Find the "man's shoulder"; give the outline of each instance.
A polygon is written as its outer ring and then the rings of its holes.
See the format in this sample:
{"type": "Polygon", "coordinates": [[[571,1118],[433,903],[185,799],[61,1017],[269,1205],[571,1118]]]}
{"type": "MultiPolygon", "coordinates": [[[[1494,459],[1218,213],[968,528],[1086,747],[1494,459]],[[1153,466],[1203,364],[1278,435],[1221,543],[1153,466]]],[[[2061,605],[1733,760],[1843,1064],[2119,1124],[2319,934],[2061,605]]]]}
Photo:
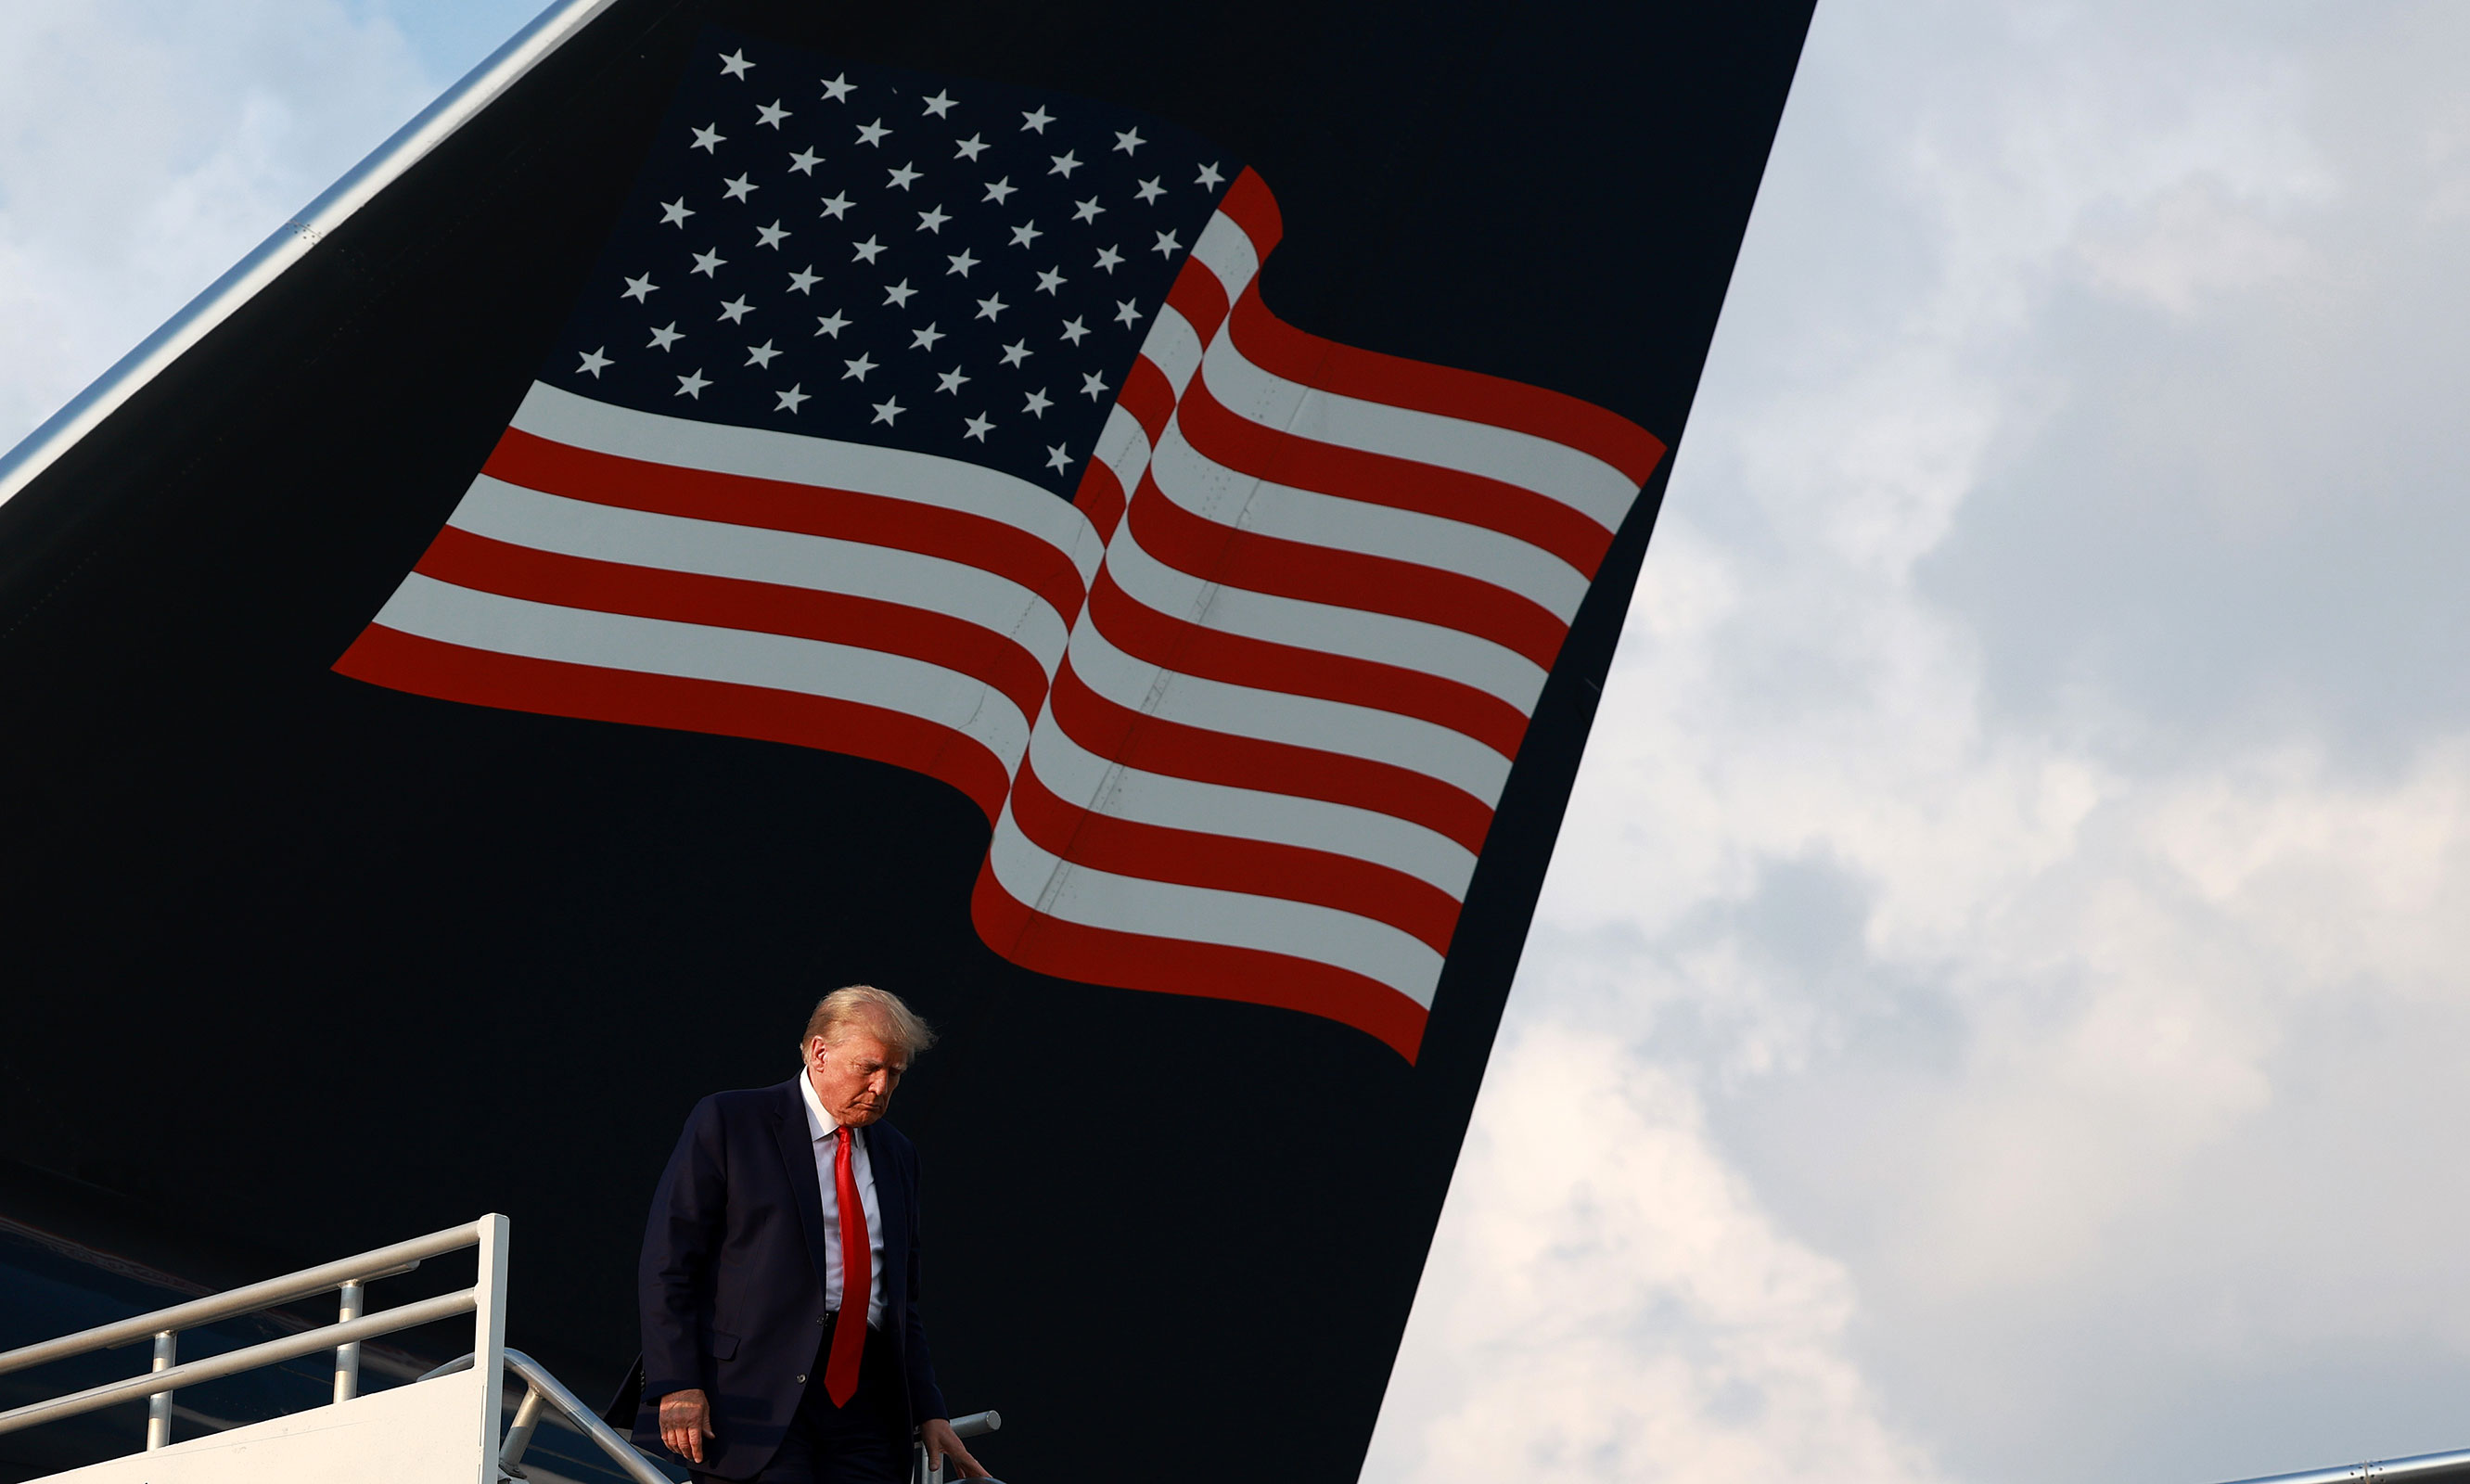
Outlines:
{"type": "Polygon", "coordinates": [[[759,1088],[727,1090],[708,1095],[698,1103],[695,1113],[696,1118],[712,1117],[727,1123],[759,1114],[778,1118],[791,1101],[787,1093],[788,1083],[759,1088]]]}

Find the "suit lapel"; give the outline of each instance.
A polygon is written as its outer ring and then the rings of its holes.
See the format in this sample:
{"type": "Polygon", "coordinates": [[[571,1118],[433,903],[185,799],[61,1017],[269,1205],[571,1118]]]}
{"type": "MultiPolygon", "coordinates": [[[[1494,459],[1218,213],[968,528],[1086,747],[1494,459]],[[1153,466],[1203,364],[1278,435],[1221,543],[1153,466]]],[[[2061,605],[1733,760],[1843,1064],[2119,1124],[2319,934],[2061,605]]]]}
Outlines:
{"type": "Polygon", "coordinates": [[[804,1101],[796,1077],[774,1090],[780,1095],[775,1106],[776,1135],[816,1277],[818,1293],[824,1289],[827,1280],[827,1235],[823,1228],[820,1182],[804,1101]]]}
{"type": "Polygon", "coordinates": [[[899,1161],[889,1157],[884,1142],[874,1138],[874,1126],[859,1130],[868,1147],[870,1171],[874,1180],[882,1225],[885,1293],[888,1302],[898,1296],[897,1285],[904,1269],[908,1235],[905,1223],[910,1203],[905,1187],[906,1174],[899,1161]]]}

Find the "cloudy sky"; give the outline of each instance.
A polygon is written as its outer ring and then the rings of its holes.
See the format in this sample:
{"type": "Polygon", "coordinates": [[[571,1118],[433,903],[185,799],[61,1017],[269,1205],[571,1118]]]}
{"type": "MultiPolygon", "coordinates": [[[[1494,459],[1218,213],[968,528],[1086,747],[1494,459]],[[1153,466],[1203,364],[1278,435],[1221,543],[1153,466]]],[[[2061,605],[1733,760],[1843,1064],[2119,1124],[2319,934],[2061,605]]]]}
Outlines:
{"type": "MultiPolygon", "coordinates": [[[[1366,1474],[1367,1484],[1491,1484],[1513,1478],[2186,1483],[2470,1445],[2470,683],[2459,661],[2470,603],[2470,9],[2455,4],[1823,2],[1666,506],[1471,1144],[1366,1474]]],[[[0,445],[31,429],[529,14],[530,0],[23,0],[0,8],[0,445]]]]}

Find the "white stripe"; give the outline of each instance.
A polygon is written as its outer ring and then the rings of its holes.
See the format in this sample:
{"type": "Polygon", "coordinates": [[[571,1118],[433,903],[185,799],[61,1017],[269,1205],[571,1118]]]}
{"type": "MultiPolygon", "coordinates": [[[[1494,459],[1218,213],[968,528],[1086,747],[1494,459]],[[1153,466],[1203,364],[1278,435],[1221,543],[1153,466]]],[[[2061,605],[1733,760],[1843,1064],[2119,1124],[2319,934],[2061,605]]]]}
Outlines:
{"type": "Polygon", "coordinates": [[[1194,327],[1173,306],[1162,304],[1139,353],[1161,370],[1178,399],[1202,360],[1203,344],[1194,327]]]}
{"type": "Polygon", "coordinates": [[[1521,595],[1554,614],[1565,626],[1573,621],[1589,587],[1589,578],[1552,553],[1499,531],[1441,517],[1278,484],[1226,468],[1192,447],[1177,422],[1171,423],[1156,445],[1151,466],[1159,486],[1188,510],[1227,509],[1241,514],[1214,519],[1271,537],[1404,562],[1474,578],[1521,595]]]}
{"type": "Polygon", "coordinates": [[[1219,279],[1230,307],[1260,269],[1260,260],[1248,234],[1222,212],[1214,213],[1189,255],[1209,269],[1219,279]]]}
{"type": "Polygon", "coordinates": [[[986,745],[1010,774],[1026,749],[1028,723],[1008,697],[970,677],[907,657],[797,638],[581,610],[486,593],[436,581],[416,571],[408,575],[372,622],[405,633],[467,647],[536,659],[783,690],[861,703],[909,714],[967,734],[986,745]]]}
{"type": "Polygon", "coordinates": [[[1489,806],[1496,802],[1510,767],[1509,759],[1462,733],[1415,718],[1336,702],[1234,684],[1164,670],[1122,652],[1105,638],[1094,619],[1082,622],[1068,645],[1073,667],[1092,691],[1123,707],[1202,730],[1309,748],[1390,764],[1450,783],[1489,806]]]}
{"type": "Polygon", "coordinates": [[[997,880],[1014,898],[1042,914],[1084,926],[1259,950],[1301,958],[1354,971],[1390,986],[1429,1009],[1443,960],[1426,944],[1394,927],[1330,907],[1124,876],[1063,861],[1026,838],[1007,808],[990,842],[988,860],[997,880]]]}
{"type": "Polygon", "coordinates": [[[1045,540],[1071,558],[1085,579],[1094,573],[1103,545],[1087,520],[1070,502],[1025,479],[956,459],[786,432],[707,423],[623,408],[535,383],[513,420],[513,428],[552,441],[641,461],[897,499],[982,516],[1045,540]]]}
{"type": "Polygon", "coordinates": [[[1111,544],[1106,567],[1128,596],[1159,613],[1230,634],[1402,667],[1455,681],[1499,697],[1525,714],[1530,714],[1547,674],[1519,653],[1479,637],[1394,615],[1317,603],[1217,584],[1190,575],[1148,552],[1127,521],[1111,544]]]}
{"type": "Polygon", "coordinates": [[[1107,420],[1097,442],[1094,456],[1111,470],[1128,500],[1135,491],[1151,453],[1151,444],[1147,433],[1138,421],[1117,402],[1110,408],[1107,420]]]}
{"type": "Polygon", "coordinates": [[[946,614],[1001,634],[1029,650],[1050,679],[1063,653],[1069,631],[1061,615],[1036,591],[981,568],[897,548],[603,505],[526,489],[484,475],[478,477],[448,523],[474,534],[526,547],[594,560],[855,595],[946,614]]]}
{"type": "Polygon", "coordinates": [[[1475,855],[1449,838],[1411,822],[1340,803],[1186,779],[1143,771],[1099,757],[1072,739],[1049,710],[1032,730],[1029,769],[1058,797],[1106,816],[1136,823],[1324,851],[1384,866],[1423,880],[1462,900],[1475,864],[1475,855]]]}
{"type": "Polygon", "coordinates": [[[1456,470],[1529,489],[1579,511],[1609,530],[1617,529],[1640,490],[1627,475],[1583,451],[1524,432],[1330,393],[1290,382],[1248,362],[1235,347],[1232,334],[1222,336],[1208,348],[1203,373],[1208,389],[1223,406],[1257,423],[1295,436],[1456,470]]]}

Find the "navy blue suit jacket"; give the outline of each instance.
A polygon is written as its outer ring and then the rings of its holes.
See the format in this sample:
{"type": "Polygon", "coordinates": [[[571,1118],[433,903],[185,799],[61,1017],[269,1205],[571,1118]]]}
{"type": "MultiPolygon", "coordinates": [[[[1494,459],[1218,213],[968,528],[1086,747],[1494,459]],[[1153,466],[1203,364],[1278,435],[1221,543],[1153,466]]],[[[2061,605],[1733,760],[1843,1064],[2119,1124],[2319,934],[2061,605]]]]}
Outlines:
{"type": "MultiPolygon", "coordinates": [[[[771,1088],[715,1094],[697,1103],[656,1191],[644,1240],[639,1276],[644,1382],[634,1429],[639,1446],[660,1449],[657,1403],[668,1392],[700,1388],[711,1398],[717,1441],[708,1441],[702,1472],[735,1479],[753,1476],[772,1458],[809,1381],[820,1386],[827,1242],[838,1240],[824,1229],[819,1178],[802,1094],[796,1078],[771,1088]]],[[[948,1415],[934,1377],[917,1300],[920,1270],[917,1153],[908,1139],[880,1121],[858,1131],[869,1157],[883,1230],[884,1331],[899,1358],[899,1385],[909,1425],[948,1415]]]]}

